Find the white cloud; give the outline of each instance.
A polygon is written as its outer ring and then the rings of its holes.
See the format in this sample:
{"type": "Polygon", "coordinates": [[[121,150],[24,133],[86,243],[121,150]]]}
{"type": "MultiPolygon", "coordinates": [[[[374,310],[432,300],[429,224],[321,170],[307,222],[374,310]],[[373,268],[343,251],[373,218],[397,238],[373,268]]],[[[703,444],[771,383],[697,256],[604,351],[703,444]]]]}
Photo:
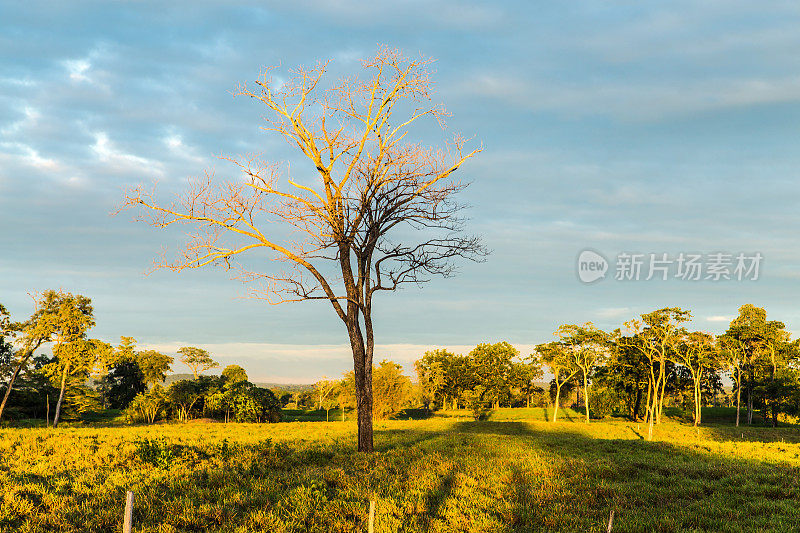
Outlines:
{"type": "Polygon", "coordinates": [[[92,65],[88,58],[83,59],[69,60],[62,61],[68,72],[71,80],[78,81],[92,82],[92,80],[87,74],[92,65]]]}
{"type": "Polygon", "coordinates": [[[24,165],[36,168],[41,170],[56,171],[61,168],[59,164],[56,160],[46,157],[42,157],[38,151],[30,146],[23,143],[13,142],[0,142],[0,147],[13,152],[0,153],[0,157],[9,161],[16,160],[24,165]]]}
{"type": "Polygon", "coordinates": [[[456,85],[453,89],[468,96],[494,99],[514,107],[520,107],[532,111],[557,111],[576,116],[609,115],[628,121],[655,120],[671,115],[755,105],[800,101],[800,76],[769,77],[761,76],[745,76],[733,79],[724,77],[701,79],[686,78],[661,81],[657,84],[647,81],[637,82],[626,79],[567,84],[550,80],[525,80],[514,74],[481,72],[475,73],[456,85]]]}
{"type": "Polygon", "coordinates": [[[729,322],[733,319],[731,317],[719,315],[715,315],[713,316],[709,316],[705,318],[709,322],[729,322]]]}
{"type": "Polygon", "coordinates": [[[188,145],[184,142],[182,136],[176,133],[171,133],[164,137],[163,142],[173,155],[179,158],[203,164],[206,164],[206,159],[200,156],[196,147],[188,145]]]}
{"type": "Polygon", "coordinates": [[[164,174],[163,164],[160,162],[132,154],[126,153],[115,146],[106,133],[101,131],[94,133],[95,143],[92,145],[91,150],[99,161],[107,164],[120,171],[129,171],[160,176],[164,174]]]}

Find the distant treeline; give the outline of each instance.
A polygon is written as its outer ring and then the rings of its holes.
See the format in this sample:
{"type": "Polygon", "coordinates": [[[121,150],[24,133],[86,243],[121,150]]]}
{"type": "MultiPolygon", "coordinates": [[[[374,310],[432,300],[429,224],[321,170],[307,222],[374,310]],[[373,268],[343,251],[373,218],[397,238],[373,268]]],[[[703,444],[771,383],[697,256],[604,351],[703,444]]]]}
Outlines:
{"type": "Polygon", "coordinates": [[[603,331],[591,323],[561,325],[556,332],[556,341],[538,345],[534,353],[523,359],[509,343],[483,344],[465,356],[439,350],[428,352],[416,364],[426,404],[434,408],[453,408],[461,405],[472,409],[477,417],[488,407],[541,401],[541,394],[534,382],[546,367],[552,377],[546,399],[553,407],[554,422],[566,392],[579,389],[587,423],[594,416],[606,416],[617,413],[648,423],[648,437],[652,438],[652,426],[661,423],[664,406],[671,404],[690,409],[696,425],[701,422],[701,407],[711,403],[737,406],[736,424],[740,424],[740,411],[744,410],[747,424],[753,424],[758,413],[765,424],[777,425],[780,418],[800,416],[800,349],[797,340],[791,340],[783,322],[768,320],[765,309],[748,304],[741,307],[723,335],[691,330],[685,326],[691,319],[691,312],[678,308],[662,308],[624,323],[622,327],[610,332],[603,331]],[[727,376],[733,383],[732,394],[725,395],[722,377],[727,376]]]}
{"type": "MultiPolygon", "coordinates": [[[[745,304],[722,336],[688,329],[691,312],[678,308],[663,308],[641,316],[608,333],[590,323],[560,325],[554,341],[538,345],[533,353],[523,356],[510,343],[480,344],[464,356],[439,349],[427,352],[414,364],[420,382],[412,383],[398,364],[385,360],[373,367],[373,417],[387,419],[406,407],[421,407],[429,410],[467,408],[479,419],[490,407],[553,406],[553,422],[564,404],[583,408],[587,420],[617,414],[648,423],[648,436],[652,436],[652,426],[661,422],[664,406],[673,405],[692,410],[695,423],[699,425],[704,404],[737,406],[736,424],[740,423],[740,410],[749,425],[759,416],[763,422],[776,426],[781,418],[800,416],[800,347],[780,321],[768,320],[765,309],[745,304]],[[724,391],[723,376],[734,384],[729,395],[724,391]],[[550,382],[542,386],[545,369],[550,382]]],[[[184,346],[177,352],[192,374],[169,375],[174,358],[154,350],[138,350],[134,338],[122,337],[118,347],[87,336],[95,321],[90,299],[62,291],[46,291],[36,297],[34,311],[28,319],[15,321],[0,304],[0,419],[43,418],[57,425],[59,420],[109,408],[122,410],[129,421],[150,422],[165,418],[182,419],[209,417],[225,420],[264,422],[279,421],[281,408],[329,410],[338,407],[343,412],[356,407],[356,390],[353,371],[338,380],[324,379],[313,385],[278,385],[267,387],[249,382],[246,371],[237,365],[227,366],[218,377],[201,374],[219,366],[205,349],[184,346]],[[45,343],[52,343],[52,355],[37,353],[45,343]]]]}

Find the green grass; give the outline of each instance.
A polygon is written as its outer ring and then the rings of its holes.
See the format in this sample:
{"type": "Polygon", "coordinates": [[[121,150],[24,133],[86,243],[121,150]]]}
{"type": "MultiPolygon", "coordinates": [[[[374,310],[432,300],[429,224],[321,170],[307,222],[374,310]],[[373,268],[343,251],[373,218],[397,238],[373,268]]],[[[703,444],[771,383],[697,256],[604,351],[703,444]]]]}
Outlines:
{"type": "Polygon", "coordinates": [[[461,420],[459,411],[425,419],[376,422],[376,454],[365,455],[354,452],[355,426],[350,422],[299,422],[275,425],[186,423],[122,428],[0,429],[0,531],[115,531],[120,529],[125,489],[136,492],[135,531],[326,531],[365,531],[369,497],[378,498],[376,531],[605,531],[610,510],[615,510],[614,531],[792,531],[800,522],[800,428],[734,428],[729,423],[696,428],[669,420],[656,429],[657,442],[643,441],[644,427],[620,420],[581,422],[544,422],[542,410],[500,410],[487,422],[461,420]],[[533,421],[510,419],[530,415],[533,421]]]}

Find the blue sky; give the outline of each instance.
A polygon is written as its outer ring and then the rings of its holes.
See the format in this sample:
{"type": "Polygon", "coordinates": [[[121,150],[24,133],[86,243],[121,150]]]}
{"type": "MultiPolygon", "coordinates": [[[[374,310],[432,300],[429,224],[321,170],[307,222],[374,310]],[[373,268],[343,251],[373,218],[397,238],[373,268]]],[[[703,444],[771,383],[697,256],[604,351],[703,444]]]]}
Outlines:
{"type": "Polygon", "coordinates": [[[463,177],[473,182],[462,198],[472,206],[470,226],[494,252],[484,264],[463,264],[459,276],[382,297],[376,302],[377,359],[388,356],[408,365],[429,347],[447,346],[464,351],[478,342],[508,340],[525,352],[535,343],[548,341],[560,323],[591,321],[610,330],[637,314],[668,305],[692,309],[695,328],[719,333],[744,302],[760,305],[795,332],[800,324],[797,298],[800,287],[798,176],[800,169],[800,6],[793,2],[538,2],[349,2],[328,0],[254,4],[210,3],[3,3],[0,9],[0,300],[20,319],[32,310],[28,292],[60,287],[92,297],[98,319],[93,335],[113,342],[122,334],[171,352],[183,345],[207,346],[223,364],[240,362],[256,380],[311,381],[323,375],[336,376],[351,365],[344,328],[325,302],[272,306],[245,298],[245,288],[221,271],[144,274],[164,246],[172,250],[182,242],[182,233],[157,231],[133,220],[130,211],[112,217],[126,187],[156,182],[164,198],[185,188],[187,178],[212,168],[220,178],[235,177],[233,170],[215,156],[254,151],[301,169],[304,162],[280,140],[260,130],[262,111],[254,103],[229,94],[238,82],[254,80],[262,66],[280,64],[282,69],[332,59],[332,78],[358,70],[358,59],[369,56],[379,43],[435,58],[437,97],[453,115],[447,127],[483,144],[485,150],[463,168],[463,177]],[[576,278],[575,257],[588,247],[612,259],[620,252],[667,253],[760,252],[764,257],[758,281],[614,281],[612,276],[588,286],[576,278]]]}

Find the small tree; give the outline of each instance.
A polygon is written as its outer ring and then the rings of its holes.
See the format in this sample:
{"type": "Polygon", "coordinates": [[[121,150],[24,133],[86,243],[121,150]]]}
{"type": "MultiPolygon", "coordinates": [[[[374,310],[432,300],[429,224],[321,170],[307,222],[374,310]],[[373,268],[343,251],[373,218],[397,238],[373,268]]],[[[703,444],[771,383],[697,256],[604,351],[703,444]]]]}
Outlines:
{"type": "Polygon", "coordinates": [[[203,349],[195,347],[183,347],[178,350],[178,352],[181,356],[180,361],[190,368],[193,374],[195,380],[197,380],[200,372],[214,368],[220,365],[212,359],[207,351],[203,349]]]}
{"type": "Polygon", "coordinates": [[[647,400],[647,411],[648,431],[647,440],[653,440],[653,425],[661,422],[667,378],[667,364],[670,353],[680,340],[681,324],[691,319],[690,311],[679,308],[663,308],[640,316],[642,318],[629,321],[624,324],[631,336],[622,336],[619,331],[614,331],[618,343],[622,343],[628,348],[639,351],[648,361],[649,381],[647,400]]]}
{"type": "Polygon", "coordinates": [[[684,332],[680,341],[672,352],[674,362],[683,366],[690,374],[693,387],[694,423],[695,427],[701,423],[702,413],[702,384],[707,373],[717,371],[720,365],[718,352],[714,344],[714,336],[704,332],[684,332]]]}
{"type": "Polygon", "coordinates": [[[68,342],[56,344],[53,351],[54,361],[42,369],[53,380],[60,380],[60,391],[53,422],[53,427],[57,427],[60,420],[61,410],[65,394],[68,378],[75,376],[85,380],[103,357],[112,352],[112,348],[109,344],[93,339],[89,340],[81,338],[77,338],[68,342]]]}
{"type": "Polygon", "coordinates": [[[380,419],[385,419],[397,413],[407,405],[411,395],[411,380],[403,374],[401,366],[388,360],[384,360],[373,370],[374,410],[374,417],[380,419]]]}
{"type": "Polygon", "coordinates": [[[162,416],[168,404],[167,394],[164,388],[160,384],[156,384],[151,388],[141,393],[136,396],[127,407],[126,412],[127,417],[132,421],[142,420],[150,424],[154,423],[158,418],[162,416]]]}
{"type": "Polygon", "coordinates": [[[207,392],[208,384],[201,380],[181,380],[171,384],[167,391],[167,396],[170,403],[178,409],[178,419],[182,421],[187,421],[194,406],[207,392]]]}
{"type": "Polygon", "coordinates": [[[560,326],[556,334],[560,339],[560,343],[565,347],[566,351],[571,357],[573,368],[578,368],[582,379],[586,422],[590,422],[590,380],[594,370],[604,362],[608,354],[608,337],[606,333],[594,326],[590,321],[582,325],[568,324],[560,326]]]}
{"type": "Polygon", "coordinates": [[[221,376],[224,382],[234,384],[232,383],[246,382],[248,381],[248,377],[246,372],[241,366],[237,365],[229,365],[222,370],[221,376]]]}
{"type": "Polygon", "coordinates": [[[356,409],[357,403],[354,371],[344,372],[344,378],[339,381],[337,389],[337,401],[341,412],[342,422],[344,422],[346,409],[356,409]]]}
{"type": "Polygon", "coordinates": [[[324,409],[326,412],[326,421],[329,421],[329,411],[336,405],[335,398],[335,392],[338,384],[334,381],[323,378],[323,379],[314,384],[314,391],[316,407],[318,409],[324,409]]]}
{"type": "Polygon", "coordinates": [[[507,342],[500,342],[493,344],[483,343],[479,344],[469,354],[476,383],[483,386],[483,398],[493,404],[494,408],[499,408],[501,402],[509,402],[511,395],[511,389],[515,384],[515,366],[519,357],[519,351],[507,342]]]}
{"type": "Polygon", "coordinates": [[[561,390],[565,383],[569,382],[581,369],[575,366],[574,361],[566,346],[558,342],[550,342],[552,343],[541,344],[536,347],[536,351],[540,356],[543,363],[548,366],[554,377],[554,381],[556,392],[554,400],[554,405],[552,422],[556,422],[560,400],[561,390]]]}
{"type": "Polygon", "coordinates": [[[525,361],[515,364],[512,373],[514,377],[513,382],[519,389],[524,396],[527,408],[531,407],[531,398],[534,393],[541,393],[541,389],[536,384],[536,380],[541,379],[543,375],[541,357],[537,354],[531,354],[525,361]]]}
{"type": "Polygon", "coordinates": [[[463,391],[462,395],[462,399],[466,408],[470,410],[475,420],[477,421],[485,417],[489,411],[488,407],[490,402],[485,399],[485,387],[482,385],[476,385],[474,388],[463,391]]]}

